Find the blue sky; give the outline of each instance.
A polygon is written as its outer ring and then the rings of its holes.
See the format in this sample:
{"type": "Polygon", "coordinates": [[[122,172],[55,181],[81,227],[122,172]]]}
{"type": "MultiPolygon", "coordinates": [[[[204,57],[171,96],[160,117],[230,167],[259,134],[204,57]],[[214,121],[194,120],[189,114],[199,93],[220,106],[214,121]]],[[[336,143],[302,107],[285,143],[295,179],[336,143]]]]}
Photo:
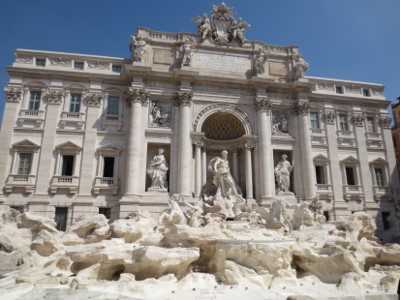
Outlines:
{"type": "MultiPolygon", "coordinates": [[[[234,0],[225,2],[229,6],[234,7],[236,17],[241,17],[253,26],[245,32],[248,40],[257,40],[276,45],[298,45],[304,57],[311,64],[307,75],[380,83],[386,85],[385,94],[388,99],[395,100],[400,94],[400,0],[292,0],[278,1],[256,0],[234,0]]],[[[2,0],[0,4],[0,88],[5,87],[9,79],[5,67],[11,65],[14,59],[13,50],[19,48],[92,54],[129,58],[130,35],[136,33],[137,27],[144,27],[156,30],[175,32],[196,32],[196,24],[190,20],[195,16],[210,12],[213,4],[220,4],[220,1],[200,0],[136,1],[132,0],[116,0],[112,1],[100,0],[2,0]]],[[[2,119],[5,98],[3,92],[0,96],[0,120],[2,119]]]]}

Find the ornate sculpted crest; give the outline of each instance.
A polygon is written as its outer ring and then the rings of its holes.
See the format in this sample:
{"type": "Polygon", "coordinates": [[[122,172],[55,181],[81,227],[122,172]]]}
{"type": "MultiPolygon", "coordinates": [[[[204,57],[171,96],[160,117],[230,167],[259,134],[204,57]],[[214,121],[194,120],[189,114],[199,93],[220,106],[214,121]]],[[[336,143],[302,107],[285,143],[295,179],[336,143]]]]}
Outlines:
{"type": "Polygon", "coordinates": [[[203,14],[203,16],[194,18],[193,21],[199,23],[197,29],[197,33],[203,41],[207,38],[211,38],[214,43],[222,45],[227,45],[233,41],[237,41],[240,46],[243,46],[246,41],[244,34],[245,29],[249,28],[251,26],[249,24],[240,18],[236,20],[233,15],[233,10],[224,3],[222,3],[218,6],[214,5],[211,15],[211,21],[208,17],[207,14],[203,14]]]}

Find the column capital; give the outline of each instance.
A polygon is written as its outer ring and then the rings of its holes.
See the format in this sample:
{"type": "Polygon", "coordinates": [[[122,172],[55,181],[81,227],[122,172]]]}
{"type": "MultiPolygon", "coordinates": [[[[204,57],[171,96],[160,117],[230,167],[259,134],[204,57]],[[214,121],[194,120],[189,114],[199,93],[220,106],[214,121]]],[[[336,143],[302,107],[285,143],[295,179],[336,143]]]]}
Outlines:
{"type": "Polygon", "coordinates": [[[62,99],[64,95],[64,91],[59,89],[45,89],[44,92],[43,97],[47,98],[48,103],[51,104],[60,104],[62,103],[62,99]]]}
{"type": "Polygon", "coordinates": [[[22,89],[19,88],[7,87],[3,89],[6,96],[6,101],[9,102],[19,102],[21,99],[22,93],[22,89]]]}
{"type": "Polygon", "coordinates": [[[325,122],[328,124],[334,124],[335,122],[335,120],[337,116],[337,112],[335,111],[325,111],[324,115],[325,119],[325,122]]]}
{"type": "Polygon", "coordinates": [[[85,93],[84,96],[84,98],[88,106],[100,106],[101,102],[104,98],[104,95],[101,93],[85,93]]]}
{"type": "Polygon", "coordinates": [[[388,117],[390,116],[384,115],[386,116],[381,116],[379,121],[383,129],[390,129],[391,127],[392,118],[388,117]]]}
{"type": "Polygon", "coordinates": [[[366,117],[365,116],[363,113],[356,113],[352,115],[352,121],[355,127],[363,127],[364,125],[364,121],[366,117]]]}
{"type": "Polygon", "coordinates": [[[193,143],[196,147],[200,148],[204,147],[204,142],[201,140],[194,140],[193,143]]]}
{"type": "Polygon", "coordinates": [[[131,87],[129,92],[127,93],[125,98],[130,105],[132,105],[132,103],[136,103],[138,102],[142,104],[143,106],[147,105],[149,98],[150,93],[143,88],[133,88],[131,87]]]}
{"type": "Polygon", "coordinates": [[[192,91],[178,91],[177,95],[175,99],[175,105],[178,106],[190,106],[192,101],[193,93],[192,91]]]}
{"type": "Polygon", "coordinates": [[[251,149],[255,148],[255,142],[253,141],[245,141],[244,143],[239,146],[239,147],[243,149],[247,149],[251,150],[251,149]]]}
{"type": "Polygon", "coordinates": [[[265,98],[260,100],[257,99],[255,102],[256,109],[257,111],[266,112],[268,114],[270,114],[272,106],[271,102],[265,98]]]}
{"type": "Polygon", "coordinates": [[[297,103],[293,108],[294,114],[298,116],[301,115],[305,115],[309,114],[310,110],[310,106],[309,106],[308,102],[299,102],[301,103],[297,103]]]}

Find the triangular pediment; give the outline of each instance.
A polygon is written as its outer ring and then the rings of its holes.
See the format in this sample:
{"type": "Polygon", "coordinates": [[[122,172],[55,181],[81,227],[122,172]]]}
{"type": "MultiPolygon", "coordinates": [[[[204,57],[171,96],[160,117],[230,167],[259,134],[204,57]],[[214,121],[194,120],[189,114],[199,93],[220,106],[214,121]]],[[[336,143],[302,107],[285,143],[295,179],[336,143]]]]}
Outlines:
{"type": "Polygon", "coordinates": [[[21,141],[13,144],[12,147],[15,148],[35,149],[41,148],[40,147],[40,146],[31,141],[27,139],[25,139],[21,141]]]}
{"type": "Polygon", "coordinates": [[[329,160],[327,157],[321,154],[318,155],[313,158],[314,161],[321,161],[328,162],[329,160]]]}
{"type": "Polygon", "coordinates": [[[370,162],[370,164],[377,165],[386,165],[387,163],[387,161],[380,157],[370,162]]]}
{"type": "Polygon", "coordinates": [[[55,148],[58,149],[67,149],[75,150],[79,150],[83,149],[79,146],[69,141],[68,141],[66,142],[65,142],[56,146],[55,148]]]}
{"type": "Polygon", "coordinates": [[[358,160],[352,156],[348,156],[348,157],[340,161],[343,163],[356,164],[360,163],[359,162],[359,160],[358,160]]]}
{"type": "Polygon", "coordinates": [[[107,144],[105,145],[104,145],[98,148],[98,151],[101,152],[110,152],[119,153],[122,149],[112,144],[107,144]]]}

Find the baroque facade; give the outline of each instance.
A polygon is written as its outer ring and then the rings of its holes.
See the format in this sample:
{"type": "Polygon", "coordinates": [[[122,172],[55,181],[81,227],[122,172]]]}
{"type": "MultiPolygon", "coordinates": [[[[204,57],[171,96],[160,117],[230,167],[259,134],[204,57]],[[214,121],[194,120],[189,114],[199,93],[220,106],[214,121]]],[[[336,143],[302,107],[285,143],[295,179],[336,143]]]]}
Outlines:
{"type": "Polygon", "coordinates": [[[290,203],[320,199],[326,218],[334,219],[358,211],[366,211],[376,217],[379,228],[383,229],[399,195],[399,183],[387,109],[389,102],[383,95],[383,86],[379,84],[305,76],[309,67],[296,46],[285,47],[245,40],[245,30],[251,26],[241,18],[235,19],[230,8],[223,4],[214,7],[211,15],[193,18],[198,24],[196,33],[168,33],[139,28],[130,45],[131,58],[122,58],[17,49],[13,65],[7,68],[11,78],[5,90],[6,104],[1,134],[0,157],[0,204],[55,218],[64,226],[72,223],[76,218],[101,212],[112,219],[124,218],[133,211],[148,210],[157,215],[168,205],[169,195],[179,193],[194,201],[204,196],[204,187],[212,183],[212,173],[207,167],[211,160],[226,149],[232,175],[246,200],[267,207],[278,195],[290,203]],[[284,154],[292,165],[288,177],[288,193],[281,194],[273,171],[284,154]],[[162,169],[153,169],[161,161],[162,169]]]}

